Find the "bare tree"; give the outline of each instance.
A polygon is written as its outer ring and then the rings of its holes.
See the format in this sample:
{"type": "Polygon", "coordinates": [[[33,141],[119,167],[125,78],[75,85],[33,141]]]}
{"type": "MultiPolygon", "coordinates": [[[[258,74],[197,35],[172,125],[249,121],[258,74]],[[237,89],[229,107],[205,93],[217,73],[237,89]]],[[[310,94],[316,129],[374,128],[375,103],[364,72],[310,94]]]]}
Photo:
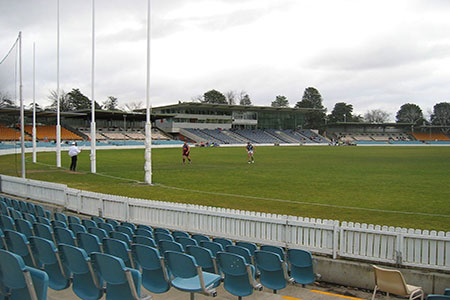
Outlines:
{"type": "Polygon", "coordinates": [[[238,96],[239,104],[240,105],[252,105],[249,95],[243,90],[242,89],[238,96]]]}
{"type": "Polygon", "coordinates": [[[367,111],[364,116],[364,121],[371,123],[383,123],[387,122],[390,118],[390,114],[387,112],[380,109],[375,109],[373,110],[367,111]]]}
{"type": "Polygon", "coordinates": [[[132,102],[125,104],[122,108],[123,111],[132,112],[136,110],[143,109],[143,102],[141,101],[132,101],[132,102]]]}
{"type": "MultiPolygon", "coordinates": [[[[68,93],[64,92],[64,90],[61,90],[59,94],[59,99],[60,111],[73,111],[74,107],[72,103],[68,94],[68,93]]],[[[45,108],[48,109],[53,110],[57,110],[57,102],[58,96],[56,91],[55,90],[51,90],[49,96],[48,94],[48,99],[52,101],[52,104],[45,108]]]]}
{"type": "Polygon", "coordinates": [[[203,95],[198,95],[191,98],[191,100],[192,102],[196,102],[201,103],[204,101],[203,95]]]}
{"type": "Polygon", "coordinates": [[[229,105],[235,105],[236,101],[236,92],[235,92],[231,90],[226,92],[225,91],[225,96],[227,101],[229,105]]]}

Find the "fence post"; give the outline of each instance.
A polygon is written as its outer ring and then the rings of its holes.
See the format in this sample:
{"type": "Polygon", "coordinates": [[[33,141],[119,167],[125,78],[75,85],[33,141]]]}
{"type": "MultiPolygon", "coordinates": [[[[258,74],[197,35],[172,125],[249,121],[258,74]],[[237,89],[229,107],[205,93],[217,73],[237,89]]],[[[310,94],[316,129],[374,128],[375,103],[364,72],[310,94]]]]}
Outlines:
{"type": "Polygon", "coordinates": [[[337,221],[335,221],[335,223],[333,227],[333,238],[332,255],[333,259],[336,259],[339,248],[339,237],[340,229],[339,222],[337,221]]]}
{"type": "Polygon", "coordinates": [[[400,266],[403,264],[403,256],[404,235],[401,233],[403,232],[399,232],[396,237],[397,237],[396,248],[396,252],[395,250],[396,255],[395,260],[396,258],[396,263],[399,267],[400,266]]]}

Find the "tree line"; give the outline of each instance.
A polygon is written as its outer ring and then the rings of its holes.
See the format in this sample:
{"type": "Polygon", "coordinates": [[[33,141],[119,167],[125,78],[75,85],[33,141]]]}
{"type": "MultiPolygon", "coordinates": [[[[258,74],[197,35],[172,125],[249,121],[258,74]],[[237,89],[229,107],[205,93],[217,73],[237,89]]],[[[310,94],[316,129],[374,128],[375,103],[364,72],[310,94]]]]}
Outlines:
{"type": "MultiPolygon", "coordinates": [[[[310,128],[319,128],[328,123],[349,122],[386,123],[391,117],[389,113],[380,109],[369,110],[363,116],[353,114],[353,105],[345,102],[337,102],[330,114],[326,114],[326,108],[322,105],[323,100],[319,91],[313,87],[307,87],[304,92],[301,100],[294,105],[294,108],[307,108],[314,109],[306,113],[306,126],[310,128]]],[[[431,125],[442,126],[446,132],[450,132],[450,128],[445,129],[445,127],[450,126],[450,102],[442,102],[434,105],[429,119],[425,118],[421,109],[417,104],[407,103],[402,105],[396,114],[395,118],[397,123],[405,123],[415,125],[431,125]]],[[[252,105],[249,95],[243,91],[239,93],[232,91],[227,92],[224,94],[214,89],[204,93],[203,95],[193,98],[194,101],[198,101],[202,103],[223,104],[227,104],[234,105],[238,103],[241,105],[252,105]]],[[[282,95],[277,95],[271,103],[271,107],[290,107],[287,97],[282,95]]]]}

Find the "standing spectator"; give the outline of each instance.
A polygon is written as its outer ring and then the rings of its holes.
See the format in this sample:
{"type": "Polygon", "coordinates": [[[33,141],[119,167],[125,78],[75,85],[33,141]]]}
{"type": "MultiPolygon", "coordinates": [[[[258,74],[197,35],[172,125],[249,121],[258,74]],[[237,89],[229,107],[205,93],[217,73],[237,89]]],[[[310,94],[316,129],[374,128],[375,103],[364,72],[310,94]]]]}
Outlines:
{"type": "Polygon", "coordinates": [[[71,171],[75,171],[76,170],[77,160],[77,155],[82,151],[77,147],[77,143],[75,142],[73,142],[71,147],[70,148],[68,153],[71,158],[71,162],[70,169],[71,171]]]}

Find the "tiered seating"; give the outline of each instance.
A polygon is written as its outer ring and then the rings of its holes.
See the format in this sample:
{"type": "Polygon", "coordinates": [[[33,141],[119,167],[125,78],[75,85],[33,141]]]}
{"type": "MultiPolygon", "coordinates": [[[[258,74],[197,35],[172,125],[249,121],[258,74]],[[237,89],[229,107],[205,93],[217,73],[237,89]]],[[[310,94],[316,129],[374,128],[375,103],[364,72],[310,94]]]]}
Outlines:
{"type": "Polygon", "coordinates": [[[303,135],[309,139],[317,143],[328,143],[329,141],[327,139],[320,135],[315,133],[312,131],[308,129],[302,129],[304,130],[299,130],[299,133],[303,135]]]}
{"type": "Polygon", "coordinates": [[[238,130],[232,131],[235,133],[253,142],[258,143],[283,143],[284,141],[276,137],[271,135],[260,129],[251,130],[249,129],[241,129],[243,130],[238,130]]]}
{"type": "MultiPolygon", "coordinates": [[[[189,292],[193,300],[195,292],[214,296],[218,295],[215,289],[221,282],[221,273],[224,277],[225,290],[237,297],[249,296],[255,290],[262,290],[263,286],[274,291],[284,289],[288,283],[311,284],[316,280],[313,259],[310,252],[298,249],[285,249],[276,246],[264,245],[258,247],[255,243],[228,240],[224,238],[213,238],[203,235],[152,227],[93,216],[89,219],[81,219],[75,216],[57,212],[52,214],[39,205],[24,201],[0,197],[0,247],[9,251],[0,250],[1,264],[9,263],[10,256],[30,270],[40,268],[48,275],[48,281],[38,290],[46,294],[47,286],[56,291],[71,287],[76,295],[81,298],[98,299],[106,293],[108,299],[146,299],[141,293],[141,285],[153,293],[165,293],[172,287],[184,292],[189,292]],[[260,282],[257,281],[255,269],[260,273],[260,282]]],[[[1,284],[6,285],[3,276],[1,284]]]]}
{"type": "Polygon", "coordinates": [[[200,129],[186,129],[186,131],[187,131],[207,141],[207,142],[212,143],[222,144],[225,142],[221,140],[211,136],[204,132],[204,130],[200,129]]]}
{"type": "MultiPolygon", "coordinates": [[[[20,139],[20,131],[8,127],[2,124],[0,124],[0,140],[7,141],[21,140],[20,139]]],[[[25,135],[25,140],[31,140],[31,137],[27,135],[25,135]]]]}
{"type": "Polygon", "coordinates": [[[222,143],[229,144],[236,144],[243,143],[238,140],[233,138],[230,136],[226,134],[225,134],[223,130],[216,129],[212,130],[204,129],[203,131],[208,135],[218,140],[220,140],[224,142],[222,143]]]}
{"type": "MultiPolygon", "coordinates": [[[[36,138],[39,140],[56,140],[56,125],[37,125],[36,128],[36,138]]],[[[83,138],[76,134],[70,131],[63,127],[61,127],[61,139],[64,140],[83,140],[83,138]]],[[[27,134],[32,135],[32,126],[30,125],[25,125],[24,129],[27,134]]]]}
{"type": "Polygon", "coordinates": [[[420,133],[414,132],[412,134],[416,140],[425,141],[450,141],[450,138],[445,135],[442,133],[420,133]]]}
{"type": "Polygon", "coordinates": [[[105,139],[114,140],[127,140],[128,138],[124,133],[120,132],[102,132],[102,134],[107,138],[105,139]]]}
{"type": "MultiPolygon", "coordinates": [[[[129,139],[136,140],[144,140],[145,138],[145,134],[140,132],[127,132],[126,135],[129,139]]],[[[153,133],[152,131],[152,135],[153,137],[153,133]]]]}

